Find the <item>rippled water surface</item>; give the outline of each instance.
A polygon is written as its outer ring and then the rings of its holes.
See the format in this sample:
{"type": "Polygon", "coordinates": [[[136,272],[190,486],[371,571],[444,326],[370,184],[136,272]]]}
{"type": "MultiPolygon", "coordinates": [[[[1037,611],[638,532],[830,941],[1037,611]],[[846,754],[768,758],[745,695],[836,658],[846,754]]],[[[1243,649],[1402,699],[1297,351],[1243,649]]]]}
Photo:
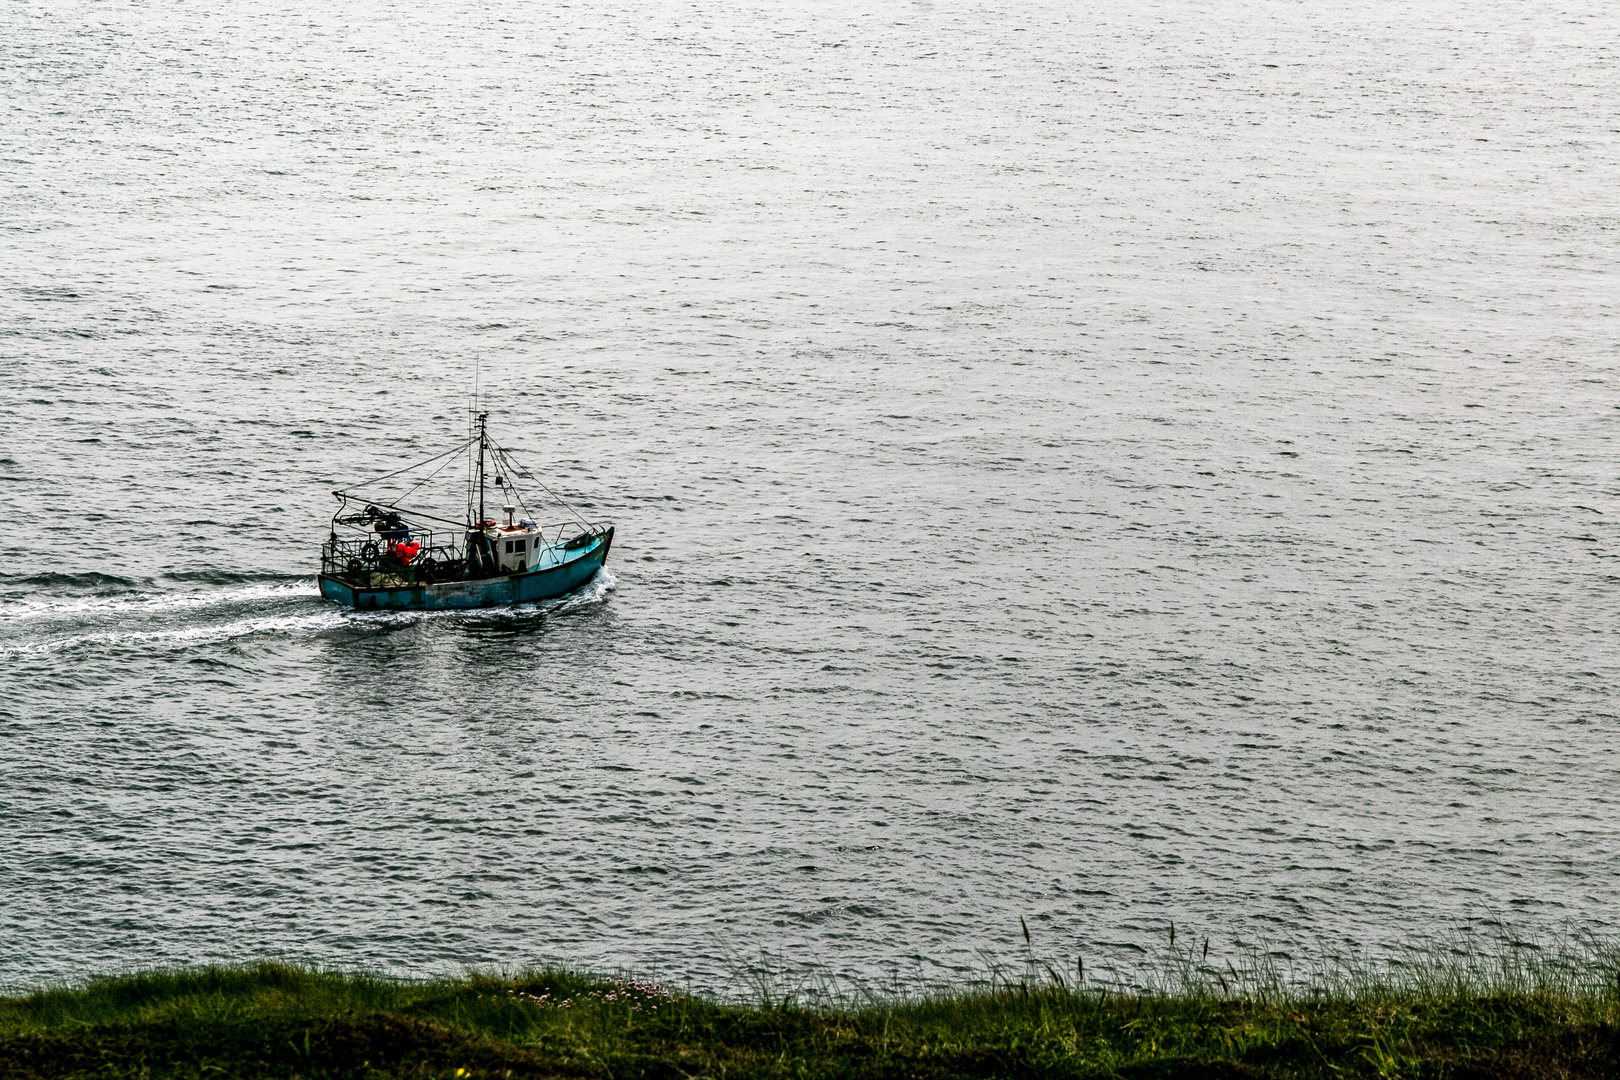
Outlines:
{"type": "Polygon", "coordinates": [[[0,10],[0,516],[0,981],[14,984],[145,964],[280,954],[409,973],[557,959],[722,984],[748,956],[836,976],[954,978],[1020,946],[1019,915],[1044,953],[1125,964],[1172,920],[1297,956],[1509,924],[1525,934],[1616,928],[1620,881],[1616,816],[1620,601],[1617,370],[1620,10],[1610,4],[1159,3],[595,4],[27,4],[0,10]],[[347,614],[317,597],[313,575],[335,484],[434,452],[460,434],[475,366],[501,434],[618,534],[607,575],[566,601],[507,613],[347,614]]]}

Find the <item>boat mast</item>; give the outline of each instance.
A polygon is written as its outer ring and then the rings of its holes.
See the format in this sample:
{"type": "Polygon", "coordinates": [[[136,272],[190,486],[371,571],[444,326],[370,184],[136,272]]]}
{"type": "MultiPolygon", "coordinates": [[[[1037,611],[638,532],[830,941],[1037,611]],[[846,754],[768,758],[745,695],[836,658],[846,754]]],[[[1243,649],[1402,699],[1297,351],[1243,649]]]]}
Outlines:
{"type": "Polygon", "coordinates": [[[479,496],[477,526],[482,531],[485,519],[485,466],[484,461],[485,447],[487,440],[487,423],[488,411],[484,410],[478,414],[479,434],[479,449],[478,472],[479,496]]]}

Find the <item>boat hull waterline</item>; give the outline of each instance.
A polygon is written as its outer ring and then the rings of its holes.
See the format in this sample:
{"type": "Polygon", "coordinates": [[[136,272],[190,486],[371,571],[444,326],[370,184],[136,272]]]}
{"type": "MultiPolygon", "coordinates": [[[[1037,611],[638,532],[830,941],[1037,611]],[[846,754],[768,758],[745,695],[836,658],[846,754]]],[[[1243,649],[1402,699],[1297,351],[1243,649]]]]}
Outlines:
{"type": "Polygon", "coordinates": [[[584,546],[570,553],[562,563],[530,571],[500,576],[422,584],[374,587],[356,584],[323,574],[319,578],[321,593],[328,599],[357,610],[424,610],[471,609],[531,603],[563,596],[590,582],[603,569],[614,533],[611,527],[584,546]]]}

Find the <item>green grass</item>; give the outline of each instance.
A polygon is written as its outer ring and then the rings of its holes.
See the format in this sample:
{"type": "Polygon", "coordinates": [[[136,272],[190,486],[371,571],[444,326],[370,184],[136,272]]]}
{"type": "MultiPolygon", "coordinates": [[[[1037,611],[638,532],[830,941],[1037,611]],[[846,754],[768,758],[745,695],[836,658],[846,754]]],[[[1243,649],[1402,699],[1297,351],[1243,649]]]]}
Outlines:
{"type": "Polygon", "coordinates": [[[981,990],[803,1007],[789,997],[751,1005],[729,1004],[637,983],[557,971],[405,982],[273,963],[170,971],[107,978],[0,1000],[0,1077],[578,1077],[668,1080],[1007,1077],[1620,1077],[1620,997],[1609,955],[1597,950],[1555,961],[1405,963],[1371,974],[1342,967],[1287,982],[1262,965],[1215,967],[1193,952],[1172,950],[1145,990],[1075,989],[1055,967],[1030,960],[1024,978],[981,990]]]}

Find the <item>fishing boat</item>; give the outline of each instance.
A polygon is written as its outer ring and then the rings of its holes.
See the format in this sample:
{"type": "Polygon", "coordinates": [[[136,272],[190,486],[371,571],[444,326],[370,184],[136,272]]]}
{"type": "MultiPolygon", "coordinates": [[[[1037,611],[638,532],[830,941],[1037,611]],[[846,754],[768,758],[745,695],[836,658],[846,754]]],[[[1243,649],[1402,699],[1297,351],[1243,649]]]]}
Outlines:
{"type": "Polygon", "coordinates": [[[488,436],[488,410],[476,413],[469,438],[443,453],[375,479],[333,491],[340,504],[331,521],[329,540],[323,545],[319,586],[325,598],[359,610],[483,608],[535,602],[564,595],[592,581],[605,564],[615,532],[611,524],[592,523],[579,515],[488,436]],[[406,508],[403,502],[455,462],[462,453],[467,453],[466,517],[460,521],[406,508]],[[520,478],[531,481],[572,516],[562,524],[542,524],[530,515],[516,484],[520,478]],[[377,496],[384,482],[410,480],[418,470],[439,466],[399,496],[377,496]],[[502,502],[503,519],[486,516],[486,500],[491,472],[502,502]]]}

